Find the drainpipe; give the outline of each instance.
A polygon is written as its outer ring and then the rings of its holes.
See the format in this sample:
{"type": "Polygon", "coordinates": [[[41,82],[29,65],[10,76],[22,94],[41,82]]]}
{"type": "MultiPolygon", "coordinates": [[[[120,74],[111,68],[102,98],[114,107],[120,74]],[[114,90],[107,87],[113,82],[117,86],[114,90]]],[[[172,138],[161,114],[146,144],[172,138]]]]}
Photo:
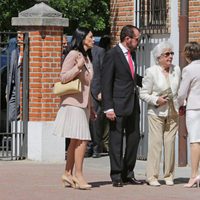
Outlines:
{"type": "MultiPolygon", "coordinates": [[[[179,39],[179,64],[181,68],[182,68],[188,64],[184,58],[183,51],[184,46],[188,41],[188,0],[180,0],[180,8],[179,27],[179,34],[180,32],[179,39]]],[[[183,167],[187,165],[187,133],[185,123],[185,116],[180,116],[179,119],[179,127],[178,134],[179,132],[178,157],[179,155],[178,161],[178,165],[179,167],[183,167]]]]}

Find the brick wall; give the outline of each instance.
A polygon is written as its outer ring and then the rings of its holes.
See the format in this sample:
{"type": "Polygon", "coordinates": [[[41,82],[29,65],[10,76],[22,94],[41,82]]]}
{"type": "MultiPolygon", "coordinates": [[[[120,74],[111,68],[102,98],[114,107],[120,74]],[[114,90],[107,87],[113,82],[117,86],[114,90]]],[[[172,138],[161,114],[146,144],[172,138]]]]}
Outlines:
{"type": "MultiPolygon", "coordinates": [[[[111,18],[110,16],[111,24],[111,29],[112,43],[115,44],[119,41],[119,35],[121,30],[124,25],[130,24],[134,25],[134,4],[135,0],[110,0],[110,10],[111,18]]],[[[169,34],[170,32],[170,18],[171,18],[170,14],[171,10],[169,0],[166,1],[168,9],[167,10],[167,27],[169,34]]],[[[151,30],[150,31],[151,33],[151,30]]]]}
{"type": "Polygon", "coordinates": [[[115,44],[118,42],[119,42],[119,35],[121,30],[124,25],[131,24],[133,25],[134,23],[134,0],[111,0],[110,3],[110,8],[111,18],[110,16],[111,24],[111,31],[112,43],[115,44]]]}
{"type": "Polygon", "coordinates": [[[52,92],[52,88],[54,83],[59,80],[59,76],[61,67],[62,38],[63,32],[63,27],[40,27],[36,29],[33,27],[32,31],[30,27],[28,28],[30,41],[29,44],[29,121],[54,121],[58,108],[60,102],[60,98],[56,97],[52,92]]]}
{"type": "MultiPolygon", "coordinates": [[[[200,42],[200,11],[199,13],[200,7],[200,1],[198,0],[190,0],[188,3],[189,8],[188,19],[188,38],[189,36],[188,41],[195,41],[200,42]]],[[[180,16],[180,0],[179,1],[179,14],[180,16]]]]}
{"type": "Polygon", "coordinates": [[[200,1],[198,0],[190,0],[189,3],[189,41],[195,41],[200,42],[200,1]]]}
{"type": "MultiPolygon", "coordinates": [[[[110,1],[110,5],[111,11],[110,9],[111,15],[111,19],[110,17],[111,23],[111,33],[113,44],[115,44],[119,41],[119,37],[120,31],[123,26],[127,24],[134,24],[134,0],[112,0],[110,1]]],[[[199,13],[200,7],[200,1],[198,0],[190,0],[188,4],[189,4],[189,41],[195,41],[200,42],[200,11],[199,13]]],[[[169,0],[167,0],[168,12],[168,16],[169,32],[171,32],[170,27],[169,21],[170,19],[170,7],[169,0]]],[[[180,0],[179,0],[178,4],[179,14],[180,16],[180,0]]]]}

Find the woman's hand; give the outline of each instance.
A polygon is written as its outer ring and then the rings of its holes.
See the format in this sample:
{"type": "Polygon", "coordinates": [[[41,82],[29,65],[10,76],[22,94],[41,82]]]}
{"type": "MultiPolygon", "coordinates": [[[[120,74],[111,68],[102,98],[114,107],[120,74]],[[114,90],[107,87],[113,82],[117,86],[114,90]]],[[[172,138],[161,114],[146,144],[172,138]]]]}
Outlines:
{"type": "Polygon", "coordinates": [[[156,104],[157,102],[157,107],[165,105],[168,101],[168,97],[166,96],[160,96],[157,101],[156,104]]]}
{"type": "Polygon", "coordinates": [[[80,70],[81,69],[82,69],[85,64],[85,60],[83,56],[79,53],[76,59],[76,64],[80,70]]]}

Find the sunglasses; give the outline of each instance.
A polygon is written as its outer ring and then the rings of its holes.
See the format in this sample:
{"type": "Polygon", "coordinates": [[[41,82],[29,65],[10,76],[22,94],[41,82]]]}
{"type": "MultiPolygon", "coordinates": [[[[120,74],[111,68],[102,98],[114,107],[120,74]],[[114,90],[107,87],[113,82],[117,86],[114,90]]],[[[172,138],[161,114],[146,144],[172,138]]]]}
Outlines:
{"type": "Polygon", "coordinates": [[[136,40],[139,44],[141,40],[141,39],[140,35],[139,37],[130,37],[128,38],[133,39],[136,40]]]}
{"type": "Polygon", "coordinates": [[[164,55],[162,56],[167,57],[171,55],[173,56],[174,54],[174,52],[166,52],[160,55],[164,55]]]}

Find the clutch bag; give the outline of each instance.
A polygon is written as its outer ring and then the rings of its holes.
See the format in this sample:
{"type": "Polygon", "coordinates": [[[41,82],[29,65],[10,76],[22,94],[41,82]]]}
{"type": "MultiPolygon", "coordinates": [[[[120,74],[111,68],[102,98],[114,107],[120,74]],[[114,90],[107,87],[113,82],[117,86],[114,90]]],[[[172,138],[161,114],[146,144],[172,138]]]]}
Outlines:
{"type": "Polygon", "coordinates": [[[169,88],[165,90],[160,93],[159,96],[162,96],[171,100],[173,99],[173,92],[172,94],[171,88],[169,88]]]}
{"type": "Polygon", "coordinates": [[[53,89],[53,93],[58,96],[60,96],[70,94],[75,94],[81,92],[81,81],[78,79],[74,79],[76,80],[73,80],[67,83],[56,82],[54,85],[53,89]]]}
{"type": "Polygon", "coordinates": [[[186,106],[181,106],[179,109],[179,116],[184,116],[186,113],[186,106]]]}

